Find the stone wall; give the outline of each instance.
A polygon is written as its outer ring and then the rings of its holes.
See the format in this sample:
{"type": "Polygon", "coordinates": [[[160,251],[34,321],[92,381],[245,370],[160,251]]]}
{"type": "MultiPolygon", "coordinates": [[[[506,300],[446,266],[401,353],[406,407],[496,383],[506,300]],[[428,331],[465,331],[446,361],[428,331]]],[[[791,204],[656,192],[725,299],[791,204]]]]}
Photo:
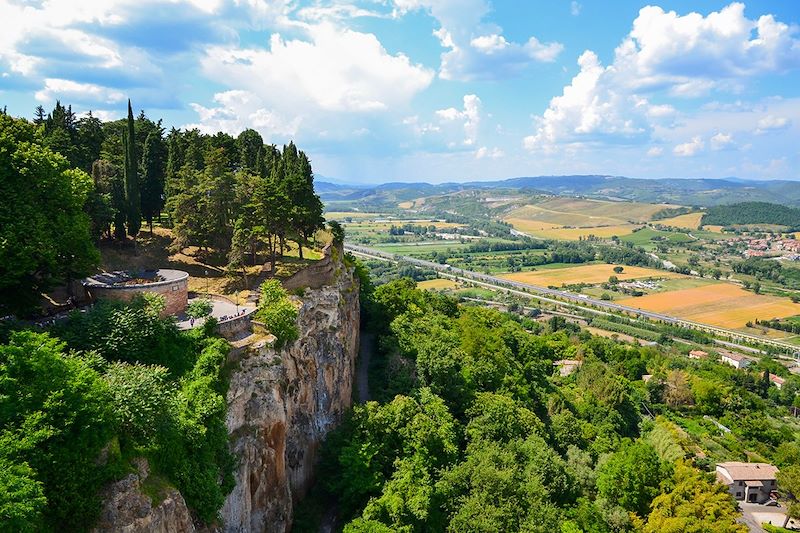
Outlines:
{"type": "Polygon", "coordinates": [[[189,277],[188,272],[177,279],[137,285],[114,285],[84,284],[85,288],[92,300],[107,299],[127,302],[133,300],[136,296],[146,293],[154,293],[163,296],[165,300],[165,307],[162,316],[178,315],[184,312],[188,304],[188,283],[189,277]]]}
{"type": "Polygon", "coordinates": [[[336,274],[337,266],[341,264],[340,259],[343,254],[343,249],[329,244],[323,248],[323,258],[297,272],[282,282],[285,289],[289,291],[300,288],[309,288],[316,289],[332,283],[336,274]]]}

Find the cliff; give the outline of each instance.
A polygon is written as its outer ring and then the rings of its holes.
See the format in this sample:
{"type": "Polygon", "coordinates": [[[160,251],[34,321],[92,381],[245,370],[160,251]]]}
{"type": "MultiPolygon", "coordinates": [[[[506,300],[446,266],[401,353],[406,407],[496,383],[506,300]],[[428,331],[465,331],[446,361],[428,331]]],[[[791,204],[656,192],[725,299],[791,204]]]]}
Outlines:
{"type": "MultiPolygon", "coordinates": [[[[218,531],[233,532],[287,532],[293,522],[293,504],[303,497],[313,481],[318,448],[328,432],[336,426],[351,403],[355,364],[359,340],[359,290],[357,276],[341,262],[341,250],[332,250],[327,262],[331,272],[325,285],[304,289],[298,313],[299,339],[277,352],[269,342],[271,337],[232,350],[229,356],[232,368],[228,393],[227,426],[231,441],[231,450],[239,462],[235,474],[236,484],[221,510],[222,526],[218,531]]],[[[102,518],[95,531],[156,532],[168,531],[189,532],[205,529],[192,524],[188,510],[179,492],[167,489],[159,503],[153,502],[142,493],[148,474],[145,461],[139,471],[113,484],[106,490],[102,518]]]]}
{"type": "Polygon", "coordinates": [[[300,338],[277,353],[267,342],[261,342],[234,356],[236,366],[232,374],[228,396],[227,426],[232,438],[232,451],[241,460],[236,473],[236,486],[227,499],[221,512],[225,531],[260,531],[281,532],[289,529],[293,516],[293,503],[304,496],[313,479],[317,450],[324,437],[339,421],[351,403],[355,360],[358,352],[359,306],[357,281],[352,272],[340,266],[332,284],[305,291],[298,319],[300,338]]]}

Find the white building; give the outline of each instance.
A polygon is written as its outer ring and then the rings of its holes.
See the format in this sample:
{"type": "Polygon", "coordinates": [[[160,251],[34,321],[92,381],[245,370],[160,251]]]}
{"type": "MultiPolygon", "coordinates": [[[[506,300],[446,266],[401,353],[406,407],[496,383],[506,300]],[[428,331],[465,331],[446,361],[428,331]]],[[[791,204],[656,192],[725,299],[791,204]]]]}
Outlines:
{"type": "Polygon", "coordinates": [[[735,499],[752,503],[763,503],[770,499],[771,493],[777,490],[776,476],[779,471],[777,467],[764,463],[725,462],[716,464],[716,476],[718,482],[727,486],[729,491],[735,499]]]}
{"type": "Polygon", "coordinates": [[[721,361],[730,365],[738,369],[742,369],[746,368],[751,364],[751,360],[741,355],[729,352],[721,354],[721,361]]]}

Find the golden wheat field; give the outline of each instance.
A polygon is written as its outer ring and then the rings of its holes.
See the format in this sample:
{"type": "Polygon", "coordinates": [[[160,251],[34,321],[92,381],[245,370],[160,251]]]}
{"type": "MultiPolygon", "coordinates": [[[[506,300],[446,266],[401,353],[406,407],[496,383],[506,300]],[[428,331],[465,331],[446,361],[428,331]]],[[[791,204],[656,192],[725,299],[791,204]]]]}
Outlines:
{"type": "Polygon", "coordinates": [[[558,224],[544,221],[518,218],[507,218],[503,220],[509,223],[516,229],[530,235],[544,239],[571,240],[578,240],[592,236],[600,238],[609,238],[613,236],[622,236],[630,234],[639,226],[628,224],[617,224],[605,226],[585,227],[564,227],[558,224]]]}
{"type": "Polygon", "coordinates": [[[672,227],[692,229],[697,229],[700,227],[700,223],[704,213],[697,212],[699,213],[690,213],[670,218],[653,221],[654,223],[672,227]]]}
{"type": "Polygon", "coordinates": [[[650,294],[645,296],[620,300],[620,304],[645,310],[667,314],[694,321],[726,328],[743,328],[748,321],[787,317],[800,314],[800,304],[796,304],[787,299],[755,294],[733,284],[723,282],[694,288],[667,292],[650,294]]]}
{"type": "Polygon", "coordinates": [[[419,289],[438,290],[456,288],[457,284],[453,280],[441,278],[427,280],[416,283],[419,289]]]}
{"type": "Polygon", "coordinates": [[[621,280],[648,278],[681,278],[686,276],[672,272],[633,266],[623,266],[623,272],[617,275],[613,269],[616,265],[606,264],[593,264],[573,267],[546,269],[536,271],[520,272],[500,275],[500,277],[511,280],[541,286],[557,286],[581,283],[595,284],[607,281],[610,276],[616,276],[621,280]]]}
{"type": "Polygon", "coordinates": [[[383,216],[379,213],[371,212],[354,212],[334,211],[324,212],[326,219],[333,220],[339,220],[347,218],[356,219],[377,218],[383,216]]]}

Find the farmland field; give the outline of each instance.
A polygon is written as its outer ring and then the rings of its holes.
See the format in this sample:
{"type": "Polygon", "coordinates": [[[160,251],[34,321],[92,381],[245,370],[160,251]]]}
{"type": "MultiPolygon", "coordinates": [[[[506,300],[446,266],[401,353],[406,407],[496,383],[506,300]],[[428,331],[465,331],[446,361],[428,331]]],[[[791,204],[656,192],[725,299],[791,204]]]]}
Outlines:
{"type": "Polygon", "coordinates": [[[629,224],[620,224],[604,226],[584,227],[578,228],[574,227],[568,228],[563,227],[557,224],[536,220],[516,218],[506,218],[505,221],[511,224],[516,229],[532,236],[544,239],[567,240],[580,240],[580,238],[586,238],[591,235],[600,238],[609,238],[613,236],[624,236],[632,233],[635,228],[640,227],[629,224]]]}
{"type": "Polygon", "coordinates": [[[696,229],[700,227],[700,223],[704,213],[699,212],[697,213],[690,213],[666,219],[654,221],[654,223],[673,227],[692,229],[696,229]]]}
{"type": "Polygon", "coordinates": [[[323,213],[327,220],[340,220],[348,218],[355,219],[377,218],[383,216],[381,213],[372,212],[348,211],[331,211],[323,213]]]}
{"type": "Polygon", "coordinates": [[[535,271],[521,272],[500,275],[503,278],[540,286],[557,286],[581,283],[595,284],[606,282],[610,276],[616,276],[621,280],[648,278],[682,278],[687,277],[673,272],[633,266],[624,266],[623,273],[617,274],[613,271],[615,265],[607,264],[594,264],[571,267],[552,269],[543,269],[535,271]]]}
{"type": "Polygon", "coordinates": [[[655,244],[654,238],[673,243],[681,243],[690,242],[694,240],[685,233],[660,231],[645,227],[640,230],[625,236],[620,240],[642,246],[655,244]]]}
{"type": "Polygon", "coordinates": [[[418,282],[417,287],[421,289],[449,289],[456,288],[457,284],[453,280],[441,278],[436,278],[438,279],[434,279],[418,282]]]}
{"type": "Polygon", "coordinates": [[[717,283],[709,285],[681,290],[651,294],[645,296],[620,300],[620,304],[645,310],[667,314],[702,323],[728,328],[743,328],[748,321],[787,317],[800,313],[800,304],[793,303],[787,299],[754,294],[730,283],[717,283]]]}

